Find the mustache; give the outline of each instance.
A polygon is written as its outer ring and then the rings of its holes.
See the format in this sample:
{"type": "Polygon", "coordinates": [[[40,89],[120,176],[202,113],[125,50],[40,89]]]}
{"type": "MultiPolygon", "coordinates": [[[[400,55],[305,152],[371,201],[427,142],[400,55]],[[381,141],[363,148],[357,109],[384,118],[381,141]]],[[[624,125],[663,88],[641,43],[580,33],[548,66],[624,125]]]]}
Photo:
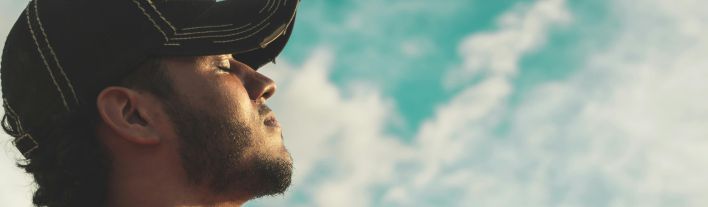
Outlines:
{"type": "Polygon", "coordinates": [[[267,105],[263,104],[262,103],[258,109],[259,115],[264,116],[271,112],[272,111],[267,105]]]}

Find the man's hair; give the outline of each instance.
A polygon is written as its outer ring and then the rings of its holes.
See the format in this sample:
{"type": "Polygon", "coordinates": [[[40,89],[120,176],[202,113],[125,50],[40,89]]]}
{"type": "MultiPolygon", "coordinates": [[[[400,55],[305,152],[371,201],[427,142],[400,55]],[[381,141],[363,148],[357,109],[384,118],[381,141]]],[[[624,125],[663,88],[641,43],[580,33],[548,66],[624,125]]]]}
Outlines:
{"type": "MultiPolygon", "coordinates": [[[[101,122],[97,112],[96,103],[83,105],[84,107],[65,116],[55,118],[50,125],[39,132],[33,132],[32,136],[39,142],[39,147],[31,152],[27,158],[18,162],[18,166],[22,168],[28,173],[32,174],[37,185],[37,189],[33,197],[33,203],[37,206],[62,207],[93,206],[105,206],[111,162],[106,149],[96,135],[96,125],[101,122]]],[[[161,60],[157,58],[151,58],[126,77],[118,85],[138,90],[147,91],[161,98],[169,96],[172,92],[171,82],[161,66],[161,60]]],[[[2,127],[5,132],[18,141],[22,136],[20,128],[12,117],[5,114],[2,120],[2,127]]]]}

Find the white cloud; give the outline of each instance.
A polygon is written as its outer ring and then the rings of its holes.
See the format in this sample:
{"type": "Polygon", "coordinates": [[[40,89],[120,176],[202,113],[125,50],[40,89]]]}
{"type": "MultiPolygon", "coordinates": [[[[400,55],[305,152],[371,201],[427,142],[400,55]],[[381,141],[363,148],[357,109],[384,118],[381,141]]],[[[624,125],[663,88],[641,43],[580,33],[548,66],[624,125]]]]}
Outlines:
{"type": "MultiPolygon", "coordinates": [[[[354,85],[344,90],[337,88],[328,78],[330,65],[334,57],[332,53],[325,49],[320,49],[312,54],[305,64],[298,69],[285,63],[266,68],[262,71],[271,77],[280,85],[272,101],[273,107],[284,127],[286,144],[297,161],[293,189],[305,193],[311,199],[306,206],[371,206],[372,191],[376,184],[391,183],[395,178],[394,170],[398,161],[411,156],[412,151],[401,144],[399,139],[385,135],[384,128],[395,114],[390,101],[382,98],[377,91],[362,85],[354,85]]],[[[273,202],[283,202],[276,198],[273,202]]]]}
{"type": "MultiPolygon", "coordinates": [[[[545,43],[548,31],[552,26],[569,22],[571,17],[566,10],[564,1],[556,0],[538,1],[531,5],[518,6],[500,17],[498,30],[472,35],[461,44],[460,52],[465,60],[459,69],[451,71],[445,83],[451,87],[465,82],[477,75],[486,75],[478,84],[465,88],[448,103],[438,108],[436,115],[423,124],[416,138],[420,171],[412,182],[401,194],[410,194],[393,201],[405,206],[412,205],[424,206],[427,204],[414,199],[424,197],[423,201],[430,202],[437,200],[454,200],[448,205],[463,206],[475,205],[484,206],[509,206],[521,200],[508,199],[511,193],[525,191],[514,186],[524,185],[504,176],[512,176],[518,162],[523,158],[506,146],[504,141],[498,142],[494,140],[493,132],[507,112],[506,100],[512,92],[512,78],[517,74],[519,58],[545,43]],[[429,195],[428,191],[437,191],[439,195],[429,195]],[[508,170],[512,172],[497,172],[501,170],[508,170]]],[[[532,204],[533,193],[523,193],[529,198],[517,205],[532,204]]],[[[426,203],[431,206],[436,203],[426,203]]]]}
{"type": "MultiPolygon", "coordinates": [[[[448,103],[441,106],[434,117],[425,122],[417,136],[415,165],[419,167],[411,180],[407,180],[389,191],[387,201],[400,206],[699,206],[707,205],[708,179],[704,174],[708,169],[708,106],[707,85],[708,47],[708,15],[697,8],[706,8],[708,4],[697,1],[662,2],[658,1],[644,2],[641,6],[629,1],[621,1],[612,6],[624,27],[611,42],[610,47],[588,57],[589,63],[567,80],[543,85],[524,97],[519,107],[512,110],[505,103],[511,92],[511,78],[517,73],[519,58],[543,44],[551,24],[566,18],[559,18],[530,30],[522,23],[496,31],[473,36],[463,43],[461,52],[466,59],[460,72],[450,76],[466,78],[482,74],[486,75],[479,84],[464,89],[448,103]],[[503,116],[510,117],[509,135],[500,137],[494,134],[503,116]],[[509,31],[524,31],[511,36],[509,31]]],[[[501,22],[513,22],[520,19],[530,23],[536,18],[549,20],[545,13],[566,14],[560,1],[538,1],[527,10],[516,10],[503,16],[501,22]]]]}
{"type": "MultiPolygon", "coordinates": [[[[431,200],[453,201],[442,206],[707,206],[708,180],[703,173],[708,172],[708,96],[704,95],[708,88],[708,58],[708,14],[696,8],[707,8],[708,4],[698,1],[669,1],[646,1],[639,5],[631,1],[620,1],[612,5],[623,26],[608,48],[588,57],[589,63],[570,79],[544,85],[525,97],[518,108],[511,110],[504,103],[510,92],[510,78],[517,72],[519,59],[534,48],[541,46],[549,27],[536,25],[533,30],[521,30],[525,24],[512,24],[497,31],[472,36],[463,44],[461,52],[466,59],[460,72],[448,76],[465,79],[477,75],[485,75],[480,84],[466,88],[447,104],[440,107],[435,116],[424,124],[417,138],[422,170],[412,184],[392,193],[392,199],[403,205],[436,205],[431,200]],[[501,137],[494,135],[500,116],[511,116],[510,135],[501,137]],[[509,31],[524,31],[511,36],[509,31]]],[[[522,20],[533,23],[533,16],[507,19],[520,14],[545,14],[531,9],[504,15],[502,22],[522,20]]],[[[565,13],[563,7],[551,9],[539,5],[555,5],[547,1],[538,1],[531,7],[552,13],[565,13]]]]}
{"type": "MultiPolygon", "coordinates": [[[[439,200],[449,202],[441,206],[472,204],[484,200],[489,207],[498,204],[528,204],[528,200],[543,200],[530,191],[537,189],[507,178],[513,174],[502,170],[514,170],[514,163],[521,163],[521,157],[510,149],[504,148],[503,143],[492,143],[490,129],[497,125],[505,111],[504,101],[511,93],[511,79],[517,67],[492,67],[496,72],[474,87],[466,88],[448,103],[440,107],[434,117],[425,122],[415,139],[414,145],[402,145],[381,130],[392,119],[386,118],[394,109],[380,97],[376,91],[365,91],[348,98],[342,98],[342,92],[326,79],[328,65],[331,57],[329,53],[319,51],[299,71],[280,68],[265,71],[289,71],[272,74],[277,81],[281,76],[281,90],[274,101],[286,114],[279,115],[290,120],[282,122],[299,131],[288,133],[295,137],[306,137],[312,139],[297,143],[288,143],[296,158],[307,163],[297,163],[300,172],[311,172],[307,176],[320,177],[294,186],[304,188],[315,200],[309,205],[322,206],[370,206],[374,196],[370,193],[378,186],[383,186],[383,198],[376,203],[397,206],[440,206],[439,200]],[[506,164],[485,163],[488,167],[470,165],[478,159],[487,159],[506,164]],[[516,193],[524,193],[525,197],[515,200],[506,198],[516,193]],[[318,104],[299,100],[318,100],[318,104]],[[318,165],[322,166],[319,171],[313,171],[318,165]],[[492,150],[481,150],[488,145],[492,150]],[[325,111],[311,115],[313,111],[325,111]],[[347,133],[335,133],[336,129],[347,133]],[[478,172],[471,170],[480,168],[478,172]]],[[[547,31],[551,25],[568,21],[563,1],[538,1],[529,7],[520,7],[504,15],[499,31],[472,36],[462,47],[464,51],[475,51],[471,54],[495,54],[490,56],[480,57],[464,53],[468,58],[493,64],[519,58],[544,42],[547,31]],[[472,43],[483,40],[498,40],[493,45],[481,46],[472,43]],[[515,48],[510,51],[496,48],[515,48]]],[[[303,175],[298,175],[296,179],[303,180],[303,175]]]]}
{"type": "Polygon", "coordinates": [[[460,52],[464,60],[460,68],[449,73],[444,83],[447,88],[453,88],[464,84],[476,75],[498,75],[506,77],[514,76],[518,70],[521,57],[538,48],[546,42],[550,27],[569,23],[572,18],[565,7],[565,0],[540,0],[531,5],[520,4],[512,10],[502,15],[497,22],[498,30],[473,35],[465,40],[460,48],[460,52]]]}
{"type": "MultiPolygon", "coordinates": [[[[537,129],[546,129],[544,133],[528,136],[530,142],[546,145],[553,142],[575,143],[584,145],[574,147],[575,151],[546,150],[544,158],[564,156],[569,164],[567,170],[589,173],[594,172],[600,175],[594,184],[571,187],[568,202],[581,203],[592,186],[611,185],[616,195],[607,202],[621,206],[708,206],[708,200],[704,196],[708,191],[708,179],[704,174],[708,169],[708,110],[707,82],[708,74],[708,28],[708,14],[695,8],[706,8],[708,4],[701,1],[675,1],[669,2],[654,0],[639,4],[629,1],[615,2],[616,14],[622,17],[623,29],[610,48],[588,58],[590,62],[581,73],[567,81],[547,85],[529,96],[516,121],[516,133],[520,134],[537,129]]],[[[572,175],[563,175],[570,179],[572,175]]]]}

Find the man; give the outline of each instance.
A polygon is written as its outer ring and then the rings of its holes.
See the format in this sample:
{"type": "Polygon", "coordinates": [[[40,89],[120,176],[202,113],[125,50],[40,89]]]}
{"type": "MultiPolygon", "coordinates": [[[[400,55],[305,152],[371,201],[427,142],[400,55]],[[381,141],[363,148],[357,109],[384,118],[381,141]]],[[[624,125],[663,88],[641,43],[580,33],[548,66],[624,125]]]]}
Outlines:
{"type": "Polygon", "coordinates": [[[13,143],[25,157],[20,166],[33,175],[38,187],[33,199],[36,206],[104,206],[118,207],[161,206],[240,206],[247,201],[258,197],[283,193],[289,185],[292,172],[292,159],[283,144],[280,127],[274,115],[264,102],[275,93],[275,83],[255,70],[273,60],[284,47],[292,31],[298,0],[32,0],[13,27],[5,43],[0,72],[5,113],[2,124],[5,131],[13,137],[13,143]]]}

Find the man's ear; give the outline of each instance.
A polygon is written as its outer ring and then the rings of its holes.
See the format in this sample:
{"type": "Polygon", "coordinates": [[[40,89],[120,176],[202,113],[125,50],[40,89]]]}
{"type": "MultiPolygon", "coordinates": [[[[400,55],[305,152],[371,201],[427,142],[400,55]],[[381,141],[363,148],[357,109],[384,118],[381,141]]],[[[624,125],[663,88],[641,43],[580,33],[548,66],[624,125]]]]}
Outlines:
{"type": "Polygon", "coordinates": [[[156,128],[154,113],[149,110],[157,110],[154,106],[154,100],[149,98],[147,94],[142,94],[134,90],[128,88],[115,86],[106,88],[97,96],[97,105],[98,113],[105,125],[120,137],[132,143],[143,145],[154,145],[160,143],[160,136],[156,128]]]}

